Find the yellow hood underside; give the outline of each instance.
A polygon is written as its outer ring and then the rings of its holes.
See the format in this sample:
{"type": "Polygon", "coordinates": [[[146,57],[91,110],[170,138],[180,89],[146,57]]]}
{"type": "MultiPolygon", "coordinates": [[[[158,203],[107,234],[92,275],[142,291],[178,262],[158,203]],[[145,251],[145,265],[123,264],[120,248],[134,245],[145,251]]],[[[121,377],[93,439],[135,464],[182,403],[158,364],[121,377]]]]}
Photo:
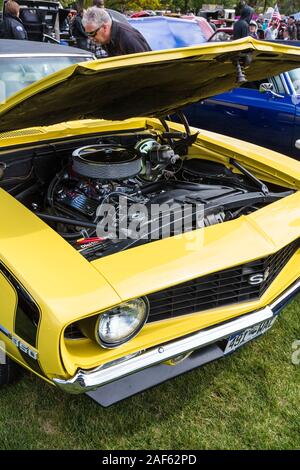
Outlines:
{"type": "Polygon", "coordinates": [[[214,95],[236,87],[236,62],[241,59],[242,63],[247,53],[252,62],[245,67],[246,78],[250,81],[257,80],[299,67],[300,63],[300,48],[288,45],[258,41],[248,37],[243,39],[226,43],[208,43],[185,48],[159,51],[109,58],[70,66],[33,84],[12,96],[0,108],[0,131],[10,131],[37,125],[43,126],[76,119],[98,118],[110,120],[123,120],[137,116],[150,117],[166,116],[178,109],[206,97],[214,95]]]}

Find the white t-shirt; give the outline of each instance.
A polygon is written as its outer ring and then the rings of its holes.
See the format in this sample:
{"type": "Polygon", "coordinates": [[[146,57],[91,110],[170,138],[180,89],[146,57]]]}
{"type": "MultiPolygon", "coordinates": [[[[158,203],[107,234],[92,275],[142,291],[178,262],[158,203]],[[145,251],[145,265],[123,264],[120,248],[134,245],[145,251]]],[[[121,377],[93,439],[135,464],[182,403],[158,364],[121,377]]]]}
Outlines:
{"type": "Polygon", "coordinates": [[[268,40],[273,40],[277,39],[278,33],[278,29],[276,28],[274,29],[270,27],[266,29],[265,34],[265,39],[268,40]]]}

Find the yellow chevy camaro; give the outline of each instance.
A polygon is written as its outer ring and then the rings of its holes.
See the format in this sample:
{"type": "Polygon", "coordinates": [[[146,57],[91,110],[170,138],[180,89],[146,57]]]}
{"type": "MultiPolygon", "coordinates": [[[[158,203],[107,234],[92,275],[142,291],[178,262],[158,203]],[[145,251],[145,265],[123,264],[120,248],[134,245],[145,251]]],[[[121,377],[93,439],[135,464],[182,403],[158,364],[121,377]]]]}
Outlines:
{"type": "Polygon", "coordinates": [[[300,66],[300,48],[245,39],[238,41],[126,56],[71,66],[40,81],[12,96],[0,106],[0,180],[0,344],[1,350],[0,385],[12,382],[15,362],[69,393],[86,393],[99,403],[106,406],[230,353],[271,328],[281,310],[300,291],[300,163],[282,155],[245,142],[190,127],[180,109],[189,104],[239,85],[246,80],[257,80],[300,66]]]}

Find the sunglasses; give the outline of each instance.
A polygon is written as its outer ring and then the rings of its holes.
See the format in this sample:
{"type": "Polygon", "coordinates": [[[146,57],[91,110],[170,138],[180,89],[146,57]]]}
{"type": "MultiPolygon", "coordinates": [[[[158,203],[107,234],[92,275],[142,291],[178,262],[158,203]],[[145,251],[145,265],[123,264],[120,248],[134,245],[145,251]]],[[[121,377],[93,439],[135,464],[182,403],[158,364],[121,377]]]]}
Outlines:
{"type": "Polygon", "coordinates": [[[90,37],[95,37],[97,33],[101,28],[101,26],[95,30],[90,32],[86,32],[86,34],[90,37]]]}

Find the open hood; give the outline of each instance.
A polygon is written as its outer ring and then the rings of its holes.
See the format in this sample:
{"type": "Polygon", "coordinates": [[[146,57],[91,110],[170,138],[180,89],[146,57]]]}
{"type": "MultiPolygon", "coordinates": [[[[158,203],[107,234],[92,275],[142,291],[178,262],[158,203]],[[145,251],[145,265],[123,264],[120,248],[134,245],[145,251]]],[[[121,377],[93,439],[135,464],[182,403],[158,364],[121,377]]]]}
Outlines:
{"type": "Polygon", "coordinates": [[[227,43],[209,43],[193,47],[110,58],[71,66],[29,86],[13,96],[5,103],[0,106],[0,132],[8,131],[35,126],[44,126],[66,121],[89,118],[99,118],[109,120],[121,120],[137,116],[146,117],[166,116],[183,107],[206,97],[214,95],[236,87],[236,61],[247,53],[253,60],[245,69],[246,78],[250,81],[262,79],[300,66],[300,47],[257,41],[249,37],[241,40],[227,43]]]}

